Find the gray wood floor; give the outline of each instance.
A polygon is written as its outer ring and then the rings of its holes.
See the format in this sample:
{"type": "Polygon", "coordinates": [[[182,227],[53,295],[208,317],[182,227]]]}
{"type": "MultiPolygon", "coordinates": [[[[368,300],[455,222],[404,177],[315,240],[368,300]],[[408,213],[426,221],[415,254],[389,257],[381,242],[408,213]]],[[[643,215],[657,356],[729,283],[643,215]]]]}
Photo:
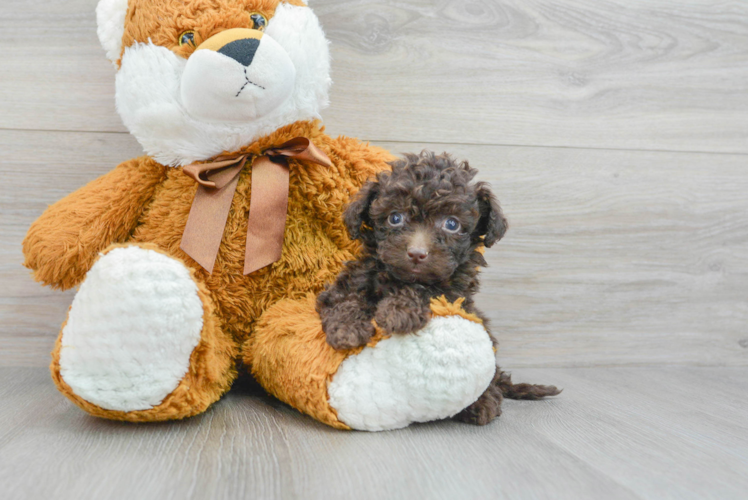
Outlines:
{"type": "Polygon", "coordinates": [[[114,111],[114,74],[95,37],[94,0],[2,0],[0,8],[0,284],[0,498],[10,498],[748,498],[748,10],[747,2],[712,0],[312,0],[332,43],[334,88],[325,118],[329,133],[358,136],[396,151],[447,150],[471,161],[499,195],[511,225],[507,238],[489,252],[480,304],[490,317],[501,341],[500,360],[520,380],[554,383],[566,389],[559,398],[543,402],[507,402],[501,419],[482,429],[442,421],[384,434],[346,433],[328,429],[264,395],[251,381],[243,381],[207,414],[184,422],[142,426],[106,422],[86,416],[55,391],[46,369],[51,348],[73,294],[39,288],[21,266],[20,242],[29,225],[47,205],[141,151],[114,111]]]}
{"type": "Polygon", "coordinates": [[[0,432],[0,482],[5,498],[128,498],[136,499],[337,498],[447,499],[478,498],[628,499],[635,498],[715,499],[744,498],[748,487],[748,425],[745,415],[748,392],[748,368],[634,368],[522,369],[522,379],[551,380],[565,386],[563,397],[545,402],[506,402],[503,416],[489,427],[479,428],[452,422],[426,424],[386,433],[335,432],[264,395],[253,386],[242,383],[205,415],[180,422],[144,426],[111,422],[88,417],[59,397],[44,370],[33,368],[0,368],[1,417],[4,424],[0,432]]]}

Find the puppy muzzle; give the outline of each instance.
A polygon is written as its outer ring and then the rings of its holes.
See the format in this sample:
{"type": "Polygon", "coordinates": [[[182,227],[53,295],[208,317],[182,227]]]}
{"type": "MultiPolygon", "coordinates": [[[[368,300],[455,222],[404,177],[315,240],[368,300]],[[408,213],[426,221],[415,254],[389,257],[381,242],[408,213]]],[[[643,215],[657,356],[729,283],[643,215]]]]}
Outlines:
{"type": "Polygon", "coordinates": [[[188,59],[181,81],[181,100],[187,112],[197,119],[216,122],[244,122],[260,118],[270,113],[286,101],[292,93],[296,76],[296,70],[288,54],[275,40],[259,30],[236,28],[223,31],[204,41],[188,59]]]}

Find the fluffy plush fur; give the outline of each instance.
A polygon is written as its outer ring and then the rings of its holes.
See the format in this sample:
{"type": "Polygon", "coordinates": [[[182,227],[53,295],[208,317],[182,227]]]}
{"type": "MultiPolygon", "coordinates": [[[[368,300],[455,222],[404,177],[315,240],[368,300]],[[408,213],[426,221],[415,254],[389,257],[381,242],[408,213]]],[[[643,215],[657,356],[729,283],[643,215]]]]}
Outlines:
{"type": "MultiPolygon", "coordinates": [[[[320,113],[329,103],[330,63],[328,43],[317,19],[310,8],[299,6],[301,2],[280,2],[276,0],[254,0],[224,1],[194,0],[185,3],[180,0],[130,0],[124,30],[121,66],[116,79],[116,98],[117,108],[126,126],[141,144],[148,155],[163,165],[180,166],[212,157],[226,151],[233,152],[289,123],[319,119],[320,113]],[[192,101],[184,102],[181,87],[198,78],[215,80],[212,87],[218,92],[223,81],[233,77],[235,64],[222,57],[230,71],[215,72],[213,65],[190,59],[196,47],[178,44],[181,33],[194,30],[197,44],[226,29],[252,27],[251,13],[260,12],[269,20],[257,56],[263,52],[263,44],[272,45],[275,53],[288,59],[294,75],[288,95],[276,106],[242,120],[232,115],[237,104],[232,99],[224,101],[209,119],[201,118],[205,110],[190,108],[192,101]],[[232,119],[217,120],[215,115],[223,113],[232,119]],[[188,65],[196,66],[186,73],[188,65]]],[[[249,65],[260,80],[270,78],[275,67],[272,57],[249,65]]],[[[228,96],[233,98],[245,80],[241,77],[236,88],[226,89],[228,96]]],[[[265,102],[248,94],[242,96],[248,104],[265,102]]],[[[206,91],[205,99],[210,100],[211,94],[206,91]]]]}
{"type": "Polygon", "coordinates": [[[413,422],[424,422],[448,418],[475,402],[488,386],[495,372],[495,359],[490,338],[482,324],[470,321],[458,315],[444,317],[436,316],[414,335],[393,335],[355,356],[350,356],[345,359],[328,387],[330,405],[336,409],[338,417],[353,428],[372,431],[387,430],[404,427],[413,422]]]}
{"type": "Polygon", "coordinates": [[[461,308],[459,301],[431,300],[431,316],[444,316],[441,326],[421,339],[427,344],[388,342],[382,330],[366,346],[339,352],[328,345],[315,308],[315,296],[336,277],[345,262],[356,258],[362,243],[349,238],[343,218],[344,207],[369,178],[390,168],[391,154],[354,139],[327,136],[316,117],[326,104],[330,79],[327,41],[313,12],[299,0],[101,0],[97,13],[101,42],[117,69],[117,107],[125,123],[149,155],[128,161],[49,207],[30,228],[23,244],[26,265],[40,282],[61,290],[81,286],[52,354],[51,372],[58,389],[88,413],[105,418],[142,422],[183,418],[203,412],[229,388],[237,375],[240,358],[269,392],[329,425],[341,428],[384,428],[457,413],[488,386],[494,373],[473,360],[491,358],[490,341],[478,318],[461,308]],[[243,265],[251,193],[252,161],[240,173],[213,272],[209,274],[178,248],[198,185],[181,170],[186,163],[207,161],[221,153],[256,156],[297,137],[306,137],[331,158],[331,168],[295,159],[289,160],[290,188],[283,252],[279,261],[245,277],[243,265]],[[429,385],[429,380],[419,380],[418,390],[405,394],[396,387],[365,384],[375,370],[380,377],[388,366],[421,371],[420,378],[445,369],[443,380],[458,378],[460,383],[429,385]],[[451,338],[459,343],[456,320],[468,320],[475,341],[456,349],[451,366],[426,343],[451,338]],[[413,364],[356,362],[397,343],[413,364]],[[355,387],[375,390],[377,405],[395,410],[376,413],[367,402],[357,402],[355,387]],[[240,88],[253,79],[268,92],[240,88]],[[338,371],[349,364],[348,375],[337,380],[338,371]],[[195,96],[206,92],[207,109],[195,96]],[[402,397],[412,398],[416,406],[399,403],[402,397]],[[202,72],[209,76],[203,83],[196,80],[202,72]],[[337,408],[352,422],[339,418],[337,408]],[[335,392],[333,405],[328,390],[335,392]]]}
{"type": "MultiPolygon", "coordinates": [[[[106,314],[105,304],[112,300],[108,293],[117,293],[119,301],[136,298],[139,294],[122,297],[121,289],[105,291],[101,300],[95,296],[90,297],[82,311],[73,312],[73,305],[52,352],[51,372],[53,380],[60,391],[81,408],[92,415],[109,419],[142,422],[185,418],[201,413],[229,389],[237,374],[235,360],[239,352],[236,342],[223,331],[211,294],[196,277],[193,270],[188,273],[197,288],[197,297],[202,306],[202,328],[199,333],[199,341],[190,354],[187,371],[172,391],[162,399],[160,394],[154,399],[155,391],[147,394],[149,384],[128,375],[128,365],[138,364],[142,350],[135,345],[123,356],[119,356],[115,349],[99,353],[91,349],[83,359],[71,354],[63,354],[63,350],[77,347],[79,339],[89,345],[100,341],[95,331],[77,333],[66,340],[66,333],[72,315],[80,315],[84,321],[94,315],[106,314]],[[102,392],[100,388],[111,389],[113,380],[121,386],[124,379],[128,378],[133,391],[143,391],[138,394],[132,393],[139,403],[145,403],[148,396],[148,405],[143,404],[144,409],[134,409],[132,405],[118,407],[90,397],[90,391],[81,391],[74,388],[82,377],[74,377],[72,387],[66,380],[66,372],[72,371],[86,376],[88,386],[96,392],[102,392]],[[97,356],[96,364],[108,363],[103,382],[90,370],[91,356],[97,356]],[[108,388],[101,384],[110,384],[108,388]]],[[[99,258],[109,260],[105,264],[109,272],[117,274],[125,281],[134,271],[132,265],[117,266],[123,259],[106,259],[110,253],[126,248],[128,254],[143,252],[156,252],[171,260],[167,267],[188,269],[185,263],[173,257],[169,257],[155,245],[141,244],[137,245],[113,245],[99,258]]],[[[127,336],[132,332],[124,331],[120,325],[99,334],[111,343],[126,344],[128,340],[111,335],[113,329],[122,336],[127,336]]],[[[139,328],[140,341],[162,343],[153,337],[163,334],[146,323],[147,328],[139,328]]],[[[108,324],[98,324],[102,328],[111,328],[113,323],[127,323],[127,319],[109,309],[108,324]]],[[[180,332],[181,337],[173,336],[174,344],[189,341],[189,332],[180,332]]],[[[181,360],[177,356],[168,363],[177,368],[181,360]]],[[[170,352],[164,352],[162,356],[169,357],[170,352]]],[[[157,285],[155,291],[162,292],[157,285]]],[[[152,375],[147,375],[152,383],[152,375]]]]}
{"type": "Polygon", "coordinates": [[[124,411],[143,410],[158,406],[179,384],[189,369],[191,354],[200,341],[204,311],[198,288],[188,268],[181,263],[157,251],[132,246],[114,249],[99,259],[89,272],[86,280],[75,297],[61,338],[60,373],[76,394],[106,409],[124,411]]]}
{"type": "MultiPolygon", "coordinates": [[[[431,317],[430,300],[441,295],[452,301],[463,298],[465,310],[480,316],[487,327],[487,320],[475,307],[473,297],[479,288],[478,269],[486,264],[480,249],[490,247],[504,236],[507,225],[498,202],[485,183],[470,183],[478,172],[465,162],[457,163],[447,154],[438,156],[424,150],[420,155],[406,155],[405,159],[393,163],[392,172],[383,172],[365,185],[345,212],[346,225],[351,236],[364,242],[364,251],[359,259],[348,263],[335,282],[320,295],[317,304],[328,342],[337,349],[346,349],[366,344],[375,332],[372,319],[389,334],[407,334],[423,330],[431,317]]],[[[495,380],[478,401],[458,416],[461,420],[484,425],[500,413],[502,392],[517,395],[508,376],[496,368],[495,380]]],[[[526,395],[541,397],[559,394],[555,387],[534,386],[526,395]]]]}
{"type": "MultiPolygon", "coordinates": [[[[180,250],[179,246],[196,188],[195,183],[178,169],[165,168],[147,157],[125,162],[110,173],[75,192],[49,208],[32,226],[24,242],[25,265],[33,270],[37,279],[56,288],[67,289],[80,284],[98,256],[113,244],[148,245],[184,263],[208,293],[220,328],[218,334],[234,342],[232,350],[223,350],[216,355],[230,360],[240,344],[252,334],[256,321],[269,306],[286,297],[296,298],[321,291],[325,283],[333,280],[344,262],[355,257],[359,245],[348,238],[342,218],[343,208],[350,198],[370,176],[385,168],[391,156],[386,152],[347,138],[330,139],[316,123],[301,122],[285,127],[242,150],[255,154],[299,136],[308,137],[329,155],[335,164],[330,168],[294,160],[290,162],[290,197],[283,255],[279,262],[249,275],[243,275],[244,246],[251,193],[251,170],[241,174],[213,273],[209,274],[180,250]]],[[[201,408],[184,407],[185,415],[201,411],[221,395],[215,392],[210,399],[200,400],[201,408]]],[[[102,409],[96,413],[112,418],[140,418],[137,414],[110,412],[102,409]]],[[[175,418],[172,413],[161,414],[155,406],[152,419],[175,418]]],[[[71,396],[71,390],[61,385],[62,391],[71,396]]],[[[230,366],[224,359],[220,366],[230,366]]]]}
{"type": "MultiPolygon", "coordinates": [[[[342,219],[343,206],[369,177],[388,167],[391,154],[353,139],[328,137],[315,117],[326,104],[330,80],[328,44],[313,12],[300,1],[254,0],[102,0],[97,11],[101,42],[117,67],[117,103],[126,124],[150,155],[130,160],[48,208],[30,229],[24,241],[25,264],[38,280],[60,290],[81,285],[82,297],[76,301],[53,354],[52,373],[59,389],[88,412],[108,418],[141,421],[180,418],[202,412],[229,388],[237,373],[235,363],[243,341],[250,337],[261,314],[280,299],[316,294],[336,275],[344,261],[354,257],[359,245],[348,238],[342,219]],[[123,304],[139,304],[136,290],[107,283],[107,297],[95,292],[103,286],[93,273],[85,278],[102,253],[100,266],[125,277],[136,272],[129,261],[107,256],[114,248],[126,247],[135,254],[146,248],[164,255],[164,266],[183,266],[197,290],[204,318],[184,377],[165,398],[157,389],[144,399],[151,408],[133,401],[116,403],[97,396],[102,390],[85,388],[97,354],[73,357],[70,342],[122,344],[117,338],[137,333],[147,342],[153,332],[144,323],[129,325],[136,312],[120,310],[121,318],[106,307],[113,294],[123,304]],[[206,160],[221,152],[256,155],[298,136],[307,137],[330,157],[334,165],[330,168],[291,159],[289,205],[283,257],[273,265],[244,277],[242,266],[251,193],[251,168],[241,173],[213,274],[208,274],[178,248],[197,186],[177,165],[206,160]],[[264,115],[238,122],[227,113],[226,121],[196,119],[181,100],[180,89],[186,65],[198,46],[231,29],[253,27],[252,15],[260,13],[268,21],[259,37],[282,51],[294,67],[290,96],[264,115]],[[195,45],[179,45],[180,33],[195,32],[195,45]],[[91,318],[108,318],[100,325],[91,318]]],[[[135,375],[126,367],[151,355],[146,352],[110,359],[108,369],[127,378],[135,375]]],[[[258,55],[248,68],[257,62],[259,71],[271,62],[258,55]]],[[[166,350],[180,366],[185,362],[180,353],[166,350]]],[[[163,283],[154,289],[168,296],[170,284],[163,283]]],[[[145,381],[142,374],[131,380],[133,386],[145,381]]]]}
{"type": "Polygon", "coordinates": [[[379,328],[366,345],[344,351],[333,349],[326,341],[320,318],[315,309],[315,295],[311,293],[301,300],[284,299],[270,307],[259,320],[245,346],[243,359],[263,386],[283,401],[323,422],[336,428],[374,431],[400,428],[412,422],[445,418],[456,414],[478,398],[494,377],[495,361],[491,341],[479,317],[462,309],[462,298],[452,303],[442,296],[431,301],[432,320],[427,330],[416,335],[404,336],[391,336],[379,328]]]}
{"type": "Polygon", "coordinates": [[[112,62],[116,66],[121,54],[122,48],[122,38],[124,33],[125,23],[125,17],[127,13],[128,0],[101,0],[97,6],[96,12],[97,18],[97,33],[102,46],[106,50],[106,55],[112,62]]]}

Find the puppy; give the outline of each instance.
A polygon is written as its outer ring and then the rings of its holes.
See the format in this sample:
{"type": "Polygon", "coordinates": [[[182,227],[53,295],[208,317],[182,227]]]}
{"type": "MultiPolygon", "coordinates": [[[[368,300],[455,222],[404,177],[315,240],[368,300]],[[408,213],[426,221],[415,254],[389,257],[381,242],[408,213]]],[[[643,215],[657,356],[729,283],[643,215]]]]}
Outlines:
{"type": "MultiPolygon", "coordinates": [[[[375,333],[372,319],[387,332],[393,334],[408,334],[422,329],[430,319],[430,299],[443,295],[451,302],[463,297],[463,309],[479,316],[488,330],[487,318],[475,307],[473,297],[479,288],[478,273],[487,264],[480,249],[492,246],[504,236],[508,227],[498,202],[485,182],[470,183],[478,172],[465,162],[457,163],[447,154],[438,155],[425,151],[418,155],[406,154],[404,159],[392,163],[392,172],[383,172],[363,187],[344,212],[344,220],[351,237],[362,241],[363,249],[360,259],[347,263],[335,282],[318,297],[317,306],[328,343],[336,349],[349,349],[366,344],[375,333]]],[[[512,383],[510,376],[497,367],[494,379],[484,394],[472,405],[455,416],[458,420],[481,425],[486,424],[499,415],[503,396],[518,399],[536,399],[560,393],[555,387],[512,383]]],[[[493,344],[499,344],[489,331],[493,344]]]]}

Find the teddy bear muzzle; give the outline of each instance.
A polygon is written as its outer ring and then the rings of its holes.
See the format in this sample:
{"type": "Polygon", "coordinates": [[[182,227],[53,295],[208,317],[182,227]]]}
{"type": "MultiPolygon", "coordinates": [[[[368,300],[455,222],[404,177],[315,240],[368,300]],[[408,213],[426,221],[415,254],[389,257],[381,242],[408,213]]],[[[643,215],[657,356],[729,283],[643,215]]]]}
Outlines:
{"type": "Polygon", "coordinates": [[[296,76],[296,69],[289,56],[280,44],[259,30],[236,28],[223,31],[204,41],[188,59],[181,81],[181,95],[182,103],[189,114],[200,120],[216,122],[244,122],[260,118],[268,114],[286,101],[292,93],[296,76]]]}

